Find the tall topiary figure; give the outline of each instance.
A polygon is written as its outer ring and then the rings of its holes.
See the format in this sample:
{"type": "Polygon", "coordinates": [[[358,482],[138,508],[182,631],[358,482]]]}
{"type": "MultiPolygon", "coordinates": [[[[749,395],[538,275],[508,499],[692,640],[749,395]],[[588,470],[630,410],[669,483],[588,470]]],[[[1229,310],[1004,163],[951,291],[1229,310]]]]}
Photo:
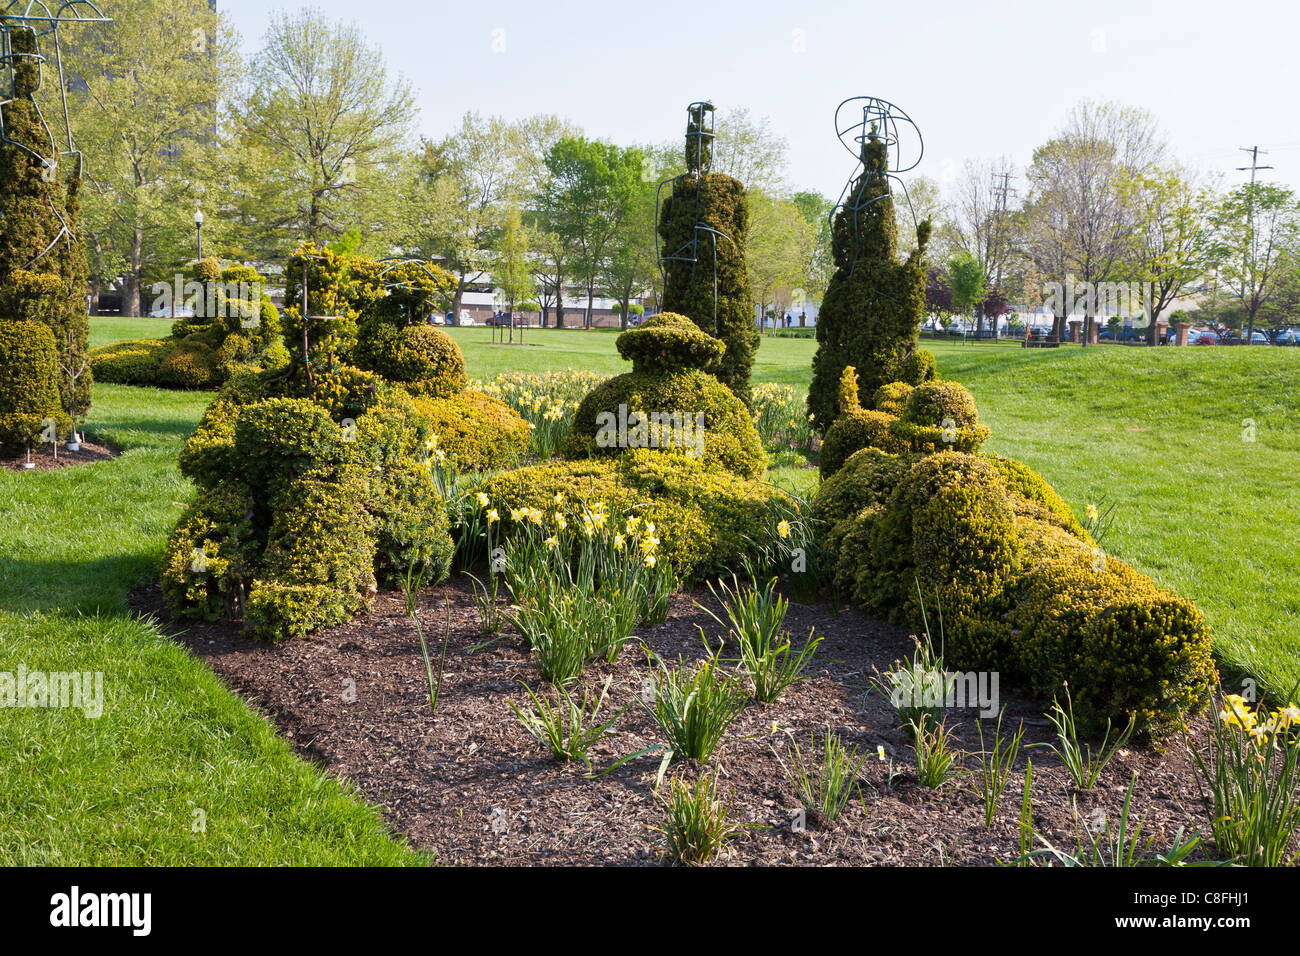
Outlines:
{"type": "Polygon", "coordinates": [[[686,140],[687,173],[674,181],[672,194],[664,201],[658,226],[664,272],[663,310],[687,316],[703,331],[721,340],[726,348],[715,375],[747,405],[751,403],[750,374],[759,341],[746,263],[746,246],[749,217],[744,185],[730,176],[709,171],[712,154],[711,104],[693,104],[690,109],[686,140]]]}
{"type": "Polygon", "coordinates": [[[817,429],[824,436],[839,414],[839,385],[846,366],[856,367],[862,395],[872,395],[883,385],[894,381],[926,378],[928,366],[917,346],[924,310],[926,276],[923,260],[930,232],[928,219],[917,227],[917,249],[903,262],[897,261],[897,228],[888,175],[887,146],[873,127],[862,144],[861,161],[863,169],[835,217],[833,228],[833,255],[836,268],[825,293],[816,328],[817,347],[808,404],[817,429]]]}
{"type": "Polygon", "coordinates": [[[9,41],[12,90],[0,90],[4,137],[0,142],[0,318],[40,322],[50,327],[57,355],[59,397],[65,414],[83,417],[90,405],[91,375],[86,360],[89,326],[86,302],[86,264],[84,246],[78,234],[78,199],[80,170],[74,165],[66,175],[35,100],[40,84],[40,53],[35,32],[14,20],[0,17],[9,41]]]}

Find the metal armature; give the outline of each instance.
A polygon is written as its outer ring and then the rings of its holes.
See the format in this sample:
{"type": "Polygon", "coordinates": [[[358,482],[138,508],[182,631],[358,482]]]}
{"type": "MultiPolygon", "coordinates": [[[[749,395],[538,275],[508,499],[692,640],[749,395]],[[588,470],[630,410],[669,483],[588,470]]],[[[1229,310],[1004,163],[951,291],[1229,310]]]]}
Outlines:
{"type": "MultiPolygon", "coordinates": [[[[31,156],[41,164],[43,179],[52,183],[57,175],[62,157],[67,156],[75,160],[74,179],[80,179],[82,174],[82,153],[75,147],[67,103],[67,82],[63,66],[59,27],[67,24],[112,23],[91,0],[66,0],[52,9],[42,0],[0,0],[0,144],[13,146],[31,156]],[[52,37],[59,84],[67,149],[61,151],[34,95],[43,87],[44,65],[49,61],[42,50],[42,39],[52,37]],[[49,144],[49,155],[43,155],[30,145],[12,139],[7,135],[4,108],[21,96],[30,100],[49,144]],[[33,61],[36,71],[36,84],[29,90],[19,90],[18,85],[19,68],[23,60],[33,61]],[[31,37],[31,50],[16,51],[13,40],[18,31],[31,37]]],[[[60,230],[48,246],[23,267],[28,268],[46,256],[62,240],[71,240],[72,232],[65,218],[57,208],[51,210],[60,223],[60,230]]]]}
{"type": "Polygon", "coordinates": [[[662,282],[666,285],[666,263],[670,261],[691,262],[692,274],[699,261],[699,246],[701,234],[708,236],[712,247],[714,333],[718,334],[717,299],[717,241],[719,236],[735,245],[731,237],[711,227],[699,218],[699,188],[695,192],[695,222],[691,239],[669,255],[665,255],[660,246],[659,224],[662,206],[661,195],[664,186],[674,186],[678,180],[691,178],[697,181],[711,170],[715,132],[715,107],[709,100],[692,102],[687,108],[688,118],[685,153],[687,168],[686,173],[660,181],[656,189],[656,218],[655,229],[656,251],[662,282]]]}
{"type": "Polygon", "coordinates": [[[836,108],[834,121],[837,137],[858,163],[829,214],[832,227],[836,215],[843,209],[850,214],[854,231],[854,258],[848,271],[851,276],[856,266],[856,254],[860,213],[869,206],[892,194],[887,186],[879,195],[869,198],[867,187],[877,173],[868,163],[868,144],[884,141],[886,158],[885,168],[880,172],[887,179],[896,181],[900,185],[915,227],[917,220],[906,185],[900,174],[914,170],[924,154],[924,142],[918,126],[901,108],[885,100],[869,96],[847,98],[836,108]],[[912,158],[911,145],[904,153],[904,139],[911,139],[915,136],[915,159],[912,158]],[[859,183],[859,188],[854,191],[854,183],[859,183]],[[848,115],[841,117],[851,105],[848,115]],[[861,118],[856,117],[860,107],[861,118]]]}

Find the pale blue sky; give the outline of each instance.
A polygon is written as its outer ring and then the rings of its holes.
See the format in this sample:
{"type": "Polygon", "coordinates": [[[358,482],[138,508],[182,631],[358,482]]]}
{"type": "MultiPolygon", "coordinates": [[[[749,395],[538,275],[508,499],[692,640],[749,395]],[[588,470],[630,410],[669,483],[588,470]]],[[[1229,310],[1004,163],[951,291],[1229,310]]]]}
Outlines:
{"type": "MultiPolygon", "coordinates": [[[[1270,151],[1261,161],[1277,168],[1261,176],[1300,188],[1300,8],[1292,2],[1028,2],[811,2],[801,5],[752,0],[718,3],[665,0],[638,3],[549,0],[453,3],[404,0],[314,0],[327,15],[356,22],[418,90],[421,132],[435,138],[448,132],[467,109],[514,118],[541,112],[556,112],[582,125],[588,135],[624,144],[664,141],[682,134],[686,103],[710,97],[720,110],[744,104],[789,140],[789,179],[794,186],[837,195],[854,162],[833,138],[832,113],[847,96],[869,94],[893,101],[909,112],[926,136],[926,156],[916,172],[944,182],[965,159],[1009,155],[1022,167],[1080,99],[1114,100],[1153,111],[1178,157],[1235,185],[1249,157],[1235,148],[1258,144],[1270,151]]],[[[220,0],[251,51],[259,47],[270,10],[302,3],[220,0]]]]}

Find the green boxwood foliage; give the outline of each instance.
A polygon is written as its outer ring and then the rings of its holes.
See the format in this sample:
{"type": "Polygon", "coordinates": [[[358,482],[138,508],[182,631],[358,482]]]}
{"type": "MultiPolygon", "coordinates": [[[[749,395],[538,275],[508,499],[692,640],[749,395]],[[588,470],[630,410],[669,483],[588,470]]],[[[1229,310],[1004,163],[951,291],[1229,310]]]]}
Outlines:
{"type": "Polygon", "coordinates": [[[500,469],[518,464],[527,451],[530,438],[528,423],[508,405],[481,392],[470,390],[442,399],[417,399],[414,404],[415,412],[428,422],[430,430],[437,440],[436,445],[460,471],[476,471],[500,469]]]}
{"type": "Polygon", "coordinates": [[[857,408],[839,416],[827,432],[820,451],[820,472],[823,480],[834,475],[851,455],[864,448],[875,448],[895,454],[909,450],[909,443],[891,433],[891,424],[897,420],[884,412],[857,408]]]}
{"type": "Polygon", "coordinates": [[[354,355],[359,367],[376,372],[389,381],[401,384],[408,393],[433,398],[446,398],[463,390],[467,383],[464,358],[458,345],[447,333],[430,325],[411,325],[399,327],[385,320],[377,319],[362,323],[354,355]]]}
{"type": "Polygon", "coordinates": [[[672,427],[656,427],[649,423],[639,431],[630,417],[635,413],[658,417],[661,423],[690,423],[691,431],[690,452],[701,450],[704,463],[720,465],[744,477],[756,478],[765,473],[767,457],[752,418],[742,402],[713,376],[696,368],[677,372],[631,372],[605,381],[588,394],[580,404],[562,451],[567,459],[623,453],[610,429],[618,427],[620,405],[626,410],[626,447],[670,447],[675,437],[680,441],[686,440],[685,430],[675,433],[672,427]],[[703,433],[693,432],[697,414],[703,413],[703,433]],[[598,438],[608,443],[603,448],[598,438]]]}
{"type": "Polygon", "coordinates": [[[299,637],[318,629],[346,622],[372,598],[376,590],[374,570],[374,521],[365,508],[366,482],[350,476],[338,481],[307,477],[290,482],[276,497],[273,507],[274,518],[246,614],[257,635],[272,640],[299,637]]]}
{"type": "MultiPolygon", "coordinates": [[[[699,329],[721,340],[726,347],[715,374],[748,406],[751,402],[750,375],[760,338],[756,328],[746,260],[746,248],[749,216],[743,184],[722,173],[703,172],[696,176],[688,176],[675,180],[672,193],[662,204],[659,226],[662,253],[665,257],[664,310],[689,317],[699,329]],[[713,234],[696,231],[700,223],[730,238],[716,238],[716,297],[715,292],[715,246],[713,234]]],[[[688,164],[698,163],[687,136],[688,164]]]]}
{"type": "Polygon", "coordinates": [[[80,171],[71,160],[51,169],[44,164],[53,149],[36,100],[41,81],[42,59],[35,30],[19,22],[8,22],[5,36],[13,53],[12,66],[2,92],[4,135],[0,149],[0,318],[44,323],[51,330],[58,356],[56,371],[60,405],[69,418],[84,416],[89,409],[93,375],[85,361],[89,335],[89,319],[86,306],[87,266],[79,213],[80,171]]]}
{"type": "Polygon", "coordinates": [[[1087,732],[1103,732],[1107,720],[1124,726],[1133,712],[1141,732],[1157,735],[1169,731],[1203,703],[1215,677],[1207,628],[1196,606],[1095,548],[1055,490],[1023,464],[999,457],[948,452],[894,456],[871,447],[853,454],[835,475],[823,483],[813,506],[813,517],[822,521],[826,544],[836,555],[836,583],[859,603],[888,618],[919,628],[923,600],[932,624],[942,612],[946,665],[951,669],[988,669],[1045,696],[1062,695],[1067,682],[1080,724],[1087,732]]]}
{"type": "Polygon", "coordinates": [[[119,342],[89,350],[88,358],[95,380],[108,383],[134,385],[151,385],[157,382],[158,369],[162,361],[176,346],[171,340],[148,339],[119,342]]]}
{"type": "Polygon", "coordinates": [[[259,635],[278,640],[344,621],[368,600],[377,579],[394,584],[413,566],[431,583],[445,578],[453,552],[446,509],[434,483],[427,457],[431,426],[417,413],[414,400],[400,391],[386,392],[354,419],[334,420],[326,408],[303,398],[267,397],[287,380],[259,373],[239,375],[224,387],[206,411],[180,456],[180,469],[200,487],[199,499],[177,526],[167,546],[163,570],[164,594],[175,613],[207,617],[242,614],[259,635]],[[206,557],[199,568],[194,565],[195,548],[206,557]]]}
{"type": "Polygon", "coordinates": [[[217,382],[217,362],[215,354],[210,347],[190,338],[168,350],[159,363],[156,375],[156,384],[184,389],[204,388],[217,382]]]}
{"type": "Polygon", "coordinates": [[[793,503],[783,492],[766,483],[744,479],[728,471],[673,453],[634,451],[615,461],[599,460],[548,463],[504,472],[481,487],[502,517],[504,536],[512,533],[511,511],[531,507],[553,514],[557,493],[568,505],[604,505],[610,514],[637,513],[656,524],[661,553],[683,578],[701,578],[734,570],[742,566],[742,559],[753,554],[754,542],[771,541],[776,533],[778,506],[793,507],[793,503]]]}
{"type": "Polygon", "coordinates": [[[616,341],[616,346],[621,356],[632,363],[634,372],[672,372],[687,368],[696,368],[709,371],[716,367],[727,349],[725,343],[701,331],[690,318],[671,312],[663,312],[648,319],[637,329],[620,335],[616,341]]]}
{"type": "Polygon", "coordinates": [[[989,428],[979,423],[975,401],[970,392],[956,382],[936,381],[915,387],[909,395],[901,417],[890,425],[891,433],[899,440],[908,443],[915,452],[934,452],[948,450],[975,452],[989,436],[989,428]]]}
{"type": "Polygon", "coordinates": [[[65,433],[71,423],[63,408],[59,393],[58,355],[53,335],[45,324],[26,321],[0,321],[0,445],[21,446],[40,436],[43,421],[54,419],[57,428],[65,433]]]}
{"type": "Polygon", "coordinates": [[[898,418],[902,415],[914,386],[906,382],[900,381],[886,384],[877,389],[872,398],[871,408],[898,418]]]}
{"type": "Polygon", "coordinates": [[[917,351],[924,310],[925,271],[924,260],[931,224],[923,221],[917,228],[917,248],[905,262],[898,262],[895,213],[889,187],[885,142],[873,133],[863,145],[862,155],[863,171],[851,188],[845,204],[834,217],[832,246],[835,268],[823,298],[816,328],[817,349],[807,404],[817,429],[824,436],[840,412],[837,400],[839,379],[846,365],[857,368],[862,394],[873,394],[882,384],[924,376],[925,361],[911,357],[917,351]]]}

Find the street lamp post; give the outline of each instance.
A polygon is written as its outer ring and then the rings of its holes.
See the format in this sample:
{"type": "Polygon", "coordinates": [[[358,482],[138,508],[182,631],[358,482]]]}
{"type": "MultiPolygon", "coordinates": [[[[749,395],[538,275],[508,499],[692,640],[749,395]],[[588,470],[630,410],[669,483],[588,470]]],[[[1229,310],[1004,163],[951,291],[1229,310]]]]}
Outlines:
{"type": "Polygon", "coordinates": [[[196,227],[198,259],[202,260],[202,226],[204,221],[204,217],[201,209],[196,209],[194,220],[196,227]]]}

